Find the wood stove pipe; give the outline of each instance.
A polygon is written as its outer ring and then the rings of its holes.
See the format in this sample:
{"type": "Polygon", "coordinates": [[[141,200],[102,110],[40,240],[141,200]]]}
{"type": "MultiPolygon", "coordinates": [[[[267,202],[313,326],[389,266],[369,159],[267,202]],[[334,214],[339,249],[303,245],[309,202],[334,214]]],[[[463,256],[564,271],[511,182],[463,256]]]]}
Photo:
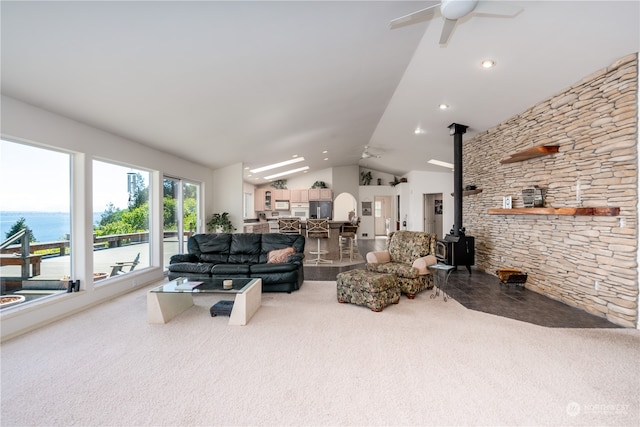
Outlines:
{"type": "Polygon", "coordinates": [[[466,131],[468,126],[452,123],[449,127],[450,133],[454,138],[454,225],[452,231],[453,235],[457,237],[465,235],[463,224],[463,192],[462,187],[463,169],[462,136],[466,131]]]}

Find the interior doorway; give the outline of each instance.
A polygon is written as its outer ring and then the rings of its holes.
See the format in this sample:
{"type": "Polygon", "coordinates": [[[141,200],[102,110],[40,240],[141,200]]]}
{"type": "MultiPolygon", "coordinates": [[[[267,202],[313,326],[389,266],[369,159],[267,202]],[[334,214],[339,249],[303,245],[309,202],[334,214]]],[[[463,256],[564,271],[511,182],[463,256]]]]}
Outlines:
{"type": "Polygon", "coordinates": [[[443,231],[443,198],[442,193],[433,193],[431,194],[424,194],[423,196],[424,204],[423,202],[424,222],[423,226],[426,233],[435,233],[440,237],[444,236],[443,231]]]}
{"type": "Polygon", "coordinates": [[[375,236],[387,236],[391,229],[391,223],[393,207],[392,202],[392,196],[374,196],[374,232],[375,236]]]}

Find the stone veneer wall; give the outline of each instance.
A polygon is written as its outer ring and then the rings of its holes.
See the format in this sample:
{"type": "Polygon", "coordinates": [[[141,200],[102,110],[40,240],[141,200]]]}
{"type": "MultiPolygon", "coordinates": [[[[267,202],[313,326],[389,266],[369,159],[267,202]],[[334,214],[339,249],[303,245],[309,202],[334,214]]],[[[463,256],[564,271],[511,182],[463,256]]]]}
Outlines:
{"type": "Polygon", "coordinates": [[[638,116],[638,53],[621,59],[607,68],[597,72],[570,88],[464,143],[463,147],[464,185],[476,185],[483,193],[463,197],[464,223],[468,234],[476,237],[476,267],[493,274],[500,267],[518,268],[528,273],[527,288],[608,319],[612,322],[627,327],[636,327],[638,320],[637,225],[638,179],[637,162],[638,116]],[[513,208],[524,207],[521,190],[536,185],[547,189],[545,207],[578,207],[576,186],[578,182],[583,207],[605,206],[621,208],[619,217],[539,215],[488,215],[488,208],[502,208],[502,196],[513,196],[513,208]],[[518,151],[542,144],[558,144],[559,153],[511,164],[500,164],[501,160],[518,151]]]}

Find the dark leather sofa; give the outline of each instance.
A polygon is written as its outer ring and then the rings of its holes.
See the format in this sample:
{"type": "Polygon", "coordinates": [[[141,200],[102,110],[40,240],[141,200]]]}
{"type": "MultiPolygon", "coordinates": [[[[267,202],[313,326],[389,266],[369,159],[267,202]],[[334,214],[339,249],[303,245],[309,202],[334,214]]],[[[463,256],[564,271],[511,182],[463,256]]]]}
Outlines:
{"type": "Polygon", "coordinates": [[[168,267],[170,280],[180,277],[186,277],[194,279],[206,277],[232,278],[237,277],[248,278],[261,278],[263,292],[291,292],[299,289],[304,280],[303,260],[304,256],[305,237],[301,235],[270,233],[261,234],[257,233],[219,233],[217,234],[197,234],[188,238],[188,254],[181,254],[172,256],[168,267]],[[287,257],[283,262],[267,263],[271,251],[286,249],[291,247],[296,251],[287,257]]]}

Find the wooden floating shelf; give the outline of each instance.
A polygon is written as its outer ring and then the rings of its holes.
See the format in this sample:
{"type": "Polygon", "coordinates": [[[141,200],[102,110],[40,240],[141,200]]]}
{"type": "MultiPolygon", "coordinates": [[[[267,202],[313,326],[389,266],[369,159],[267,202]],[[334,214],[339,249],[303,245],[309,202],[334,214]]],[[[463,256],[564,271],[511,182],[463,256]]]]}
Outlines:
{"type": "MultiPolygon", "coordinates": [[[[473,190],[467,190],[463,191],[463,196],[465,196],[482,193],[483,190],[481,189],[477,189],[473,190]]],[[[451,196],[454,196],[454,193],[451,193],[451,196]]]]}
{"type": "Polygon", "coordinates": [[[619,215],[620,207],[591,207],[577,208],[567,207],[565,208],[516,208],[508,209],[496,208],[488,210],[488,214],[493,215],[554,215],[577,216],[615,216],[619,215]]]}
{"type": "Polygon", "coordinates": [[[501,160],[500,163],[510,163],[519,162],[556,153],[560,150],[558,145],[541,145],[535,147],[518,152],[513,154],[508,158],[501,160]]]}

